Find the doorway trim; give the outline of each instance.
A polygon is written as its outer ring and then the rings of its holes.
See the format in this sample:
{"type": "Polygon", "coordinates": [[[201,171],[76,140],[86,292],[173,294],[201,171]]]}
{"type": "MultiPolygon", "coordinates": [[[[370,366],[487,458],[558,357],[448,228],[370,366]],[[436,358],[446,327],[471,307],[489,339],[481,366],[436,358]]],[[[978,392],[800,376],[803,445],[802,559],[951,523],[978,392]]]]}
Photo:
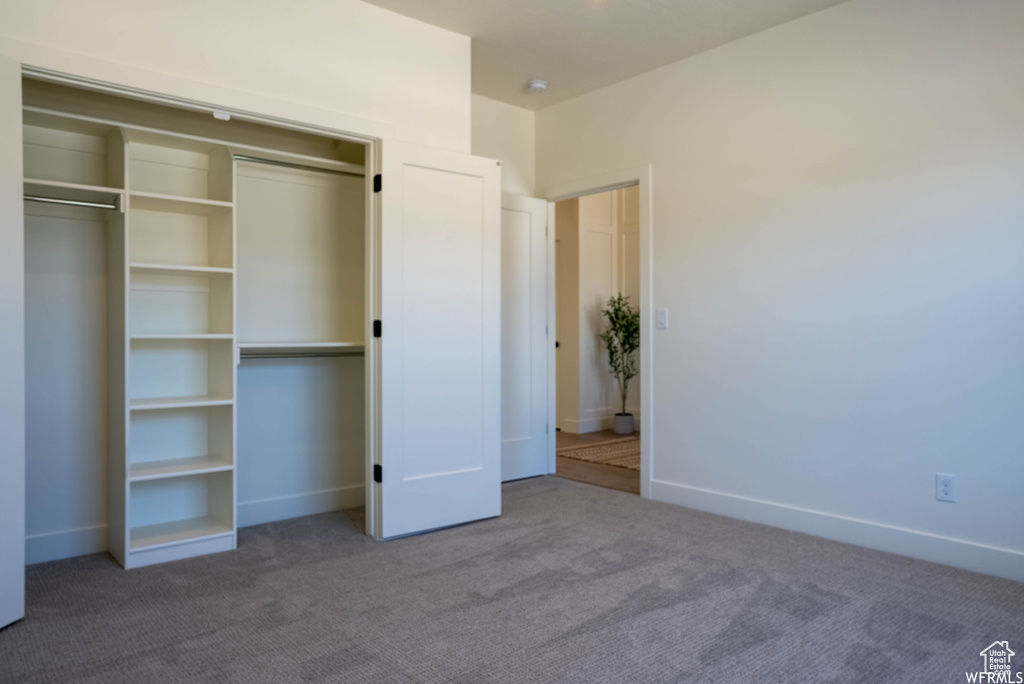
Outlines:
{"type": "Polygon", "coordinates": [[[550,225],[554,226],[553,207],[555,202],[632,186],[638,185],[640,220],[640,328],[641,332],[640,349],[640,409],[641,467],[640,480],[642,497],[651,498],[652,482],[654,478],[652,448],[654,436],[653,403],[653,348],[654,316],[652,294],[652,270],[653,257],[651,233],[652,221],[652,164],[645,164],[572,180],[547,187],[536,194],[550,202],[550,225]]]}

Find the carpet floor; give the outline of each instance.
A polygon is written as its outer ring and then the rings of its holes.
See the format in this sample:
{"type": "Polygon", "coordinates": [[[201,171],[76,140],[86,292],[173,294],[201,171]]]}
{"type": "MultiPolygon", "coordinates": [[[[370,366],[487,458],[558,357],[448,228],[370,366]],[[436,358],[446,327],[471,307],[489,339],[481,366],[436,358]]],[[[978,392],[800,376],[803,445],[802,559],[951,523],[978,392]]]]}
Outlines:
{"type": "Polygon", "coordinates": [[[1024,661],[1024,585],[924,562],[645,500],[641,497],[546,476],[505,485],[502,517],[426,535],[381,543],[363,536],[360,510],[320,515],[242,529],[237,551],[126,572],[102,554],[28,567],[28,617],[0,632],[0,680],[7,682],[453,682],[457,683],[602,682],[964,682],[964,673],[981,669],[980,651],[996,640],[1006,640],[1024,661]]]}
{"type": "Polygon", "coordinates": [[[557,450],[557,455],[578,460],[626,468],[636,471],[640,471],[640,439],[638,435],[631,435],[588,444],[581,444],[568,447],[562,447],[557,450]]]}

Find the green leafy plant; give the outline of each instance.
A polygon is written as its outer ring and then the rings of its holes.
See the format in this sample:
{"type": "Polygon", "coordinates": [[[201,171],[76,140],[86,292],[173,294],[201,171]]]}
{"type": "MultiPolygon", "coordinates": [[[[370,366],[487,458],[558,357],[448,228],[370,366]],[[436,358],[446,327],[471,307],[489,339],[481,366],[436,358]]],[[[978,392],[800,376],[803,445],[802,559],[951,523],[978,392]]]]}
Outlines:
{"type": "Polygon", "coordinates": [[[629,381],[638,374],[636,354],[640,339],[640,316],[639,309],[630,305],[628,297],[620,294],[609,299],[608,303],[602,314],[608,321],[608,329],[601,333],[600,337],[607,349],[610,368],[618,383],[622,402],[622,414],[626,414],[626,405],[629,381]]]}

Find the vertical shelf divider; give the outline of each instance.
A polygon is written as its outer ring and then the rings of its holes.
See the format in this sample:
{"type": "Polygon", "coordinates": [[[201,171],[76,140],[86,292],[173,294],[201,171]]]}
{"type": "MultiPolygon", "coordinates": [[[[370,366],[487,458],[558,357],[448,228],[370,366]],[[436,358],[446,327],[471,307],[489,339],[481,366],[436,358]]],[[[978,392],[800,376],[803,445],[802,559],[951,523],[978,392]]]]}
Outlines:
{"type": "MultiPolygon", "coordinates": [[[[111,554],[126,568],[128,560],[128,517],[129,509],[128,470],[129,418],[128,395],[128,363],[129,327],[128,321],[129,245],[129,222],[124,192],[119,203],[118,216],[108,222],[108,313],[108,403],[108,546],[111,554]]],[[[123,128],[119,128],[108,139],[107,159],[109,182],[127,190],[127,139],[123,128]]]]}
{"type": "Polygon", "coordinates": [[[124,179],[126,209],[109,235],[110,416],[109,546],[112,554],[127,569],[233,549],[237,546],[236,485],[237,402],[235,236],[235,163],[227,147],[197,142],[184,135],[143,133],[124,127],[116,161],[111,153],[111,176],[124,179]],[[132,283],[132,219],[135,211],[144,211],[136,230],[149,241],[133,247],[146,251],[163,270],[149,276],[163,281],[132,283]],[[205,321],[206,329],[164,335],[146,328],[174,315],[191,327],[205,321]],[[185,253],[207,263],[182,263],[181,252],[164,251],[174,243],[192,245],[185,253]],[[202,204],[217,205],[183,223],[180,212],[202,204]],[[186,397],[181,390],[206,387],[207,397],[186,397]],[[174,199],[184,188],[192,192],[195,202],[174,199]],[[134,207],[132,199],[141,184],[145,189],[134,207]],[[172,198],[157,204],[146,195],[172,198]],[[208,281],[205,293],[194,284],[208,281]],[[172,292],[170,300],[159,292],[172,292]],[[134,179],[135,170],[145,178],[134,179]]]}
{"type": "MultiPolygon", "coordinates": [[[[237,381],[239,360],[238,343],[238,273],[237,235],[238,211],[233,208],[231,214],[231,264],[235,270],[231,280],[231,329],[233,334],[231,368],[232,395],[235,399],[235,403],[232,407],[231,440],[233,446],[232,463],[237,464],[238,385],[237,381]]],[[[226,164],[227,175],[230,179],[230,198],[237,208],[238,199],[237,186],[237,167],[232,148],[226,147],[222,149],[221,164],[226,164]]],[[[237,548],[238,510],[238,478],[236,465],[231,472],[231,521],[233,532],[233,548],[237,548]]]]}

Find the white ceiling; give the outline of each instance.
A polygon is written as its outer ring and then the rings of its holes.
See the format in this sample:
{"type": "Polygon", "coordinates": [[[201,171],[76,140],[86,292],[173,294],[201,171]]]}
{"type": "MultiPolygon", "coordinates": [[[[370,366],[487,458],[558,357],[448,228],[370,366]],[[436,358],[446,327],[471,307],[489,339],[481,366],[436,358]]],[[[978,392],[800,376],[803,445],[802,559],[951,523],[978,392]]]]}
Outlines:
{"type": "Polygon", "coordinates": [[[367,0],[374,5],[472,37],[472,92],[523,107],[537,110],[840,3],[845,0],[367,0]],[[527,80],[542,77],[551,84],[547,94],[529,95],[524,91],[527,80]]]}

